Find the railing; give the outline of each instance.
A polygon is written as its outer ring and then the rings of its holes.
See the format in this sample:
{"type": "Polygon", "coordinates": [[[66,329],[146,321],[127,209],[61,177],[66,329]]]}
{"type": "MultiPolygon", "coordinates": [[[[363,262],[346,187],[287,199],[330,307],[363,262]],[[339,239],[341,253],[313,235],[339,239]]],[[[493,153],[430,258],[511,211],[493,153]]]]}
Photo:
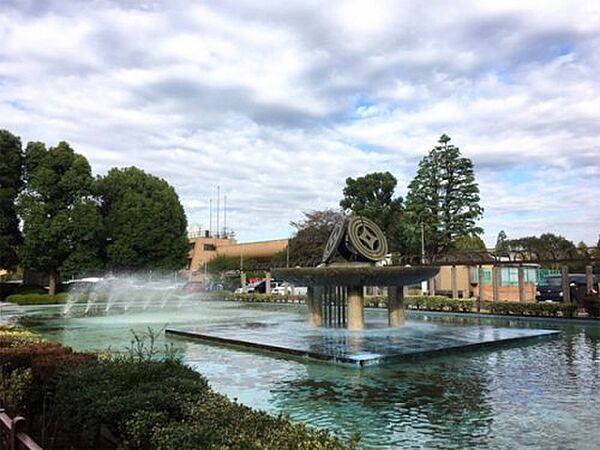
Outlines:
{"type": "Polygon", "coordinates": [[[30,436],[25,433],[26,420],[20,416],[11,419],[4,409],[0,409],[0,450],[43,450],[30,436]]]}

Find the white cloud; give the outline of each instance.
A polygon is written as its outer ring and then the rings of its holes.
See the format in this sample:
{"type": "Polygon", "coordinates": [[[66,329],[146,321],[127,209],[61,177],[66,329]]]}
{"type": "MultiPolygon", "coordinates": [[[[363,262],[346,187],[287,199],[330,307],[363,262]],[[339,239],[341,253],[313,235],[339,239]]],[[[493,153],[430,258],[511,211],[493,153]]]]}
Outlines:
{"type": "Polygon", "coordinates": [[[336,206],[346,177],[390,169],[399,179],[399,192],[403,195],[419,160],[445,131],[475,164],[481,186],[488,242],[502,228],[511,236],[557,230],[571,239],[594,242],[600,230],[597,199],[600,193],[600,78],[600,8],[593,2],[427,2],[392,1],[288,2],[226,1],[202,5],[180,1],[132,2],[101,0],[94,2],[2,2],[0,10],[0,126],[21,135],[24,140],[67,141],[89,158],[97,174],[116,166],[136,165],[166,179],[177,188],[191,221],[208,225],[208,201],[218,183],[228,196],[229,223],[243,239],[280,237],[289,233],[288,221],[298,218],[302,210],[336,206]]]}

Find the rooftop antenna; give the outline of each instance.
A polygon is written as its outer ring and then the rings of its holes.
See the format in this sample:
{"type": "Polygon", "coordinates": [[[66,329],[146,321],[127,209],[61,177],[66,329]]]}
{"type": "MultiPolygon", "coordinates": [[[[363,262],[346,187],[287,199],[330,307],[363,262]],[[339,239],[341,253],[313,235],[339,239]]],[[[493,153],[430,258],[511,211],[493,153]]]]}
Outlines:
{"type": "Polygon", "coordinates": [[[210,216],[209,225],[209,236],[212,237],[212,199],[210,199],[209,202],[209,218],[210,216]]]}
{"type": "Polygon", "coordinates": [[[220,187],[221,186],[217,185],[217,200],[216,219],[216,228],[217,238],[219,237],[220,229],[219,230],[220,208],[220,187]]]}
{"type": "Polygon", "coordinates": [[[226,211],[227,213],[226,207],[227,209],[227,197],[228,196],[224,195],[224,224],[223,233],[226,239],[227,237],[227,221],[226,223],[227,216],[226,211]]]}

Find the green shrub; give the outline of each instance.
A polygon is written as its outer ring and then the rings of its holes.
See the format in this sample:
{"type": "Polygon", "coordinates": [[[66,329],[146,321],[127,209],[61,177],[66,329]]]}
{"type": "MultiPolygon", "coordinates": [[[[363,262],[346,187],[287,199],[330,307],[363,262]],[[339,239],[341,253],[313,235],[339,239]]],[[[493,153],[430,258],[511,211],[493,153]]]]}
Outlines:
{"type": "Polygon", "coordinates": [[[40,305],[63,304],[68,301],[68,293],[60,293],[55,295],[41,294],[19,294],[11,295],[6,298],[6,301],[20,305],[40,305]]]}
{"type": "Polygon", "coordinates": [[[529,303],[507,302],[497,302],[488,304],[488,305],[491,314],[508,315],[541,316],[542,317],[573,317],[578,309],[578,305],[557,303],[529,303]]]}
{"type": "Polygon", "coordinates": [[[0,283],[0,301],[5,301],[6,297],[11,295],[34,294],[43,294],[47,292],[43,288],[39,286],[29,285],[22,285],[10,283],[0,283]]]}
{"type": "Polygon", "coordinates": [[[254,293],[235,293],[228,291],[215,291],[210,294],[216,300],[235,301],[263,303],[302,303],[306,300],[303,296],[293,295],[295,296],[287,295],[254,293]]]}

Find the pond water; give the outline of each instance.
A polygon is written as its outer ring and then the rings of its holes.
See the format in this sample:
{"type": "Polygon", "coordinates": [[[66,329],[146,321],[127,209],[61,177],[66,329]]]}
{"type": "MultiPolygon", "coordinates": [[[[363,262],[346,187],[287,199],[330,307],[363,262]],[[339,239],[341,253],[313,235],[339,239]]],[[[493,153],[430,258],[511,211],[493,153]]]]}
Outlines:
{"type": "MultiPolygon", "coordinates": [[[[424,359],[361,370],[225,348],[160,335],[160,346],[168,341],[183,352],[185,361],[205,376],[216,390],[250,406],[276,413],[283,413],[314,426],[327,428],[344,437],[359,431],[363,448],[483,448],[596,449],[600,444],[600,325],[564,324],[548,321],[532,322],[455,317],[448,315],[408,314],[412,320],[461,325],[483,324],[501,327],[531,327],[563,330],[560,338],[424,359]]],[[[117,309],[93,315],[62,315],[63,306],[23,307],[18,314],[25,325],[48,338],[80,350],[122,350],[131,344],[131,331],[160,330],[167,326],[196,325],[265,320],[292,320],[304,318],[307,312],[303,305],[275,305],[220,302],[201,302],[154,309],[121,311],[117,309]]],[[[386,311],[366,310],[366,321],[386,321],[386,311]]]]}

